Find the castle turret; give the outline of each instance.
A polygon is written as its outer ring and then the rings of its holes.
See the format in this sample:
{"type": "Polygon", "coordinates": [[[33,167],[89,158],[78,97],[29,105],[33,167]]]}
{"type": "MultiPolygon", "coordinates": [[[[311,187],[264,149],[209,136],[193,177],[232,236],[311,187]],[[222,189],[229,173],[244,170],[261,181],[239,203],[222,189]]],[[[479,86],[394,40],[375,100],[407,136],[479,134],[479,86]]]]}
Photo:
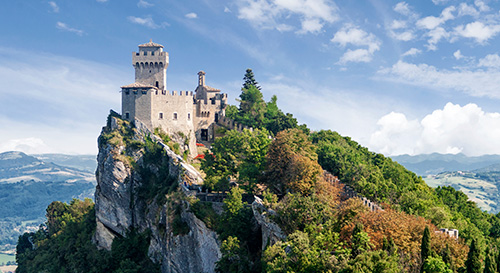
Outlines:
{"type": "Polygon", "coordinates": [[[204,86],[205,84],[205,74],[207,74],[203,71],[199,71],[201,72],[198,72],[198,86],[204,86]]]}
{"type": "Polygon", "coordinates": [[[133,52],[132,63],[135,69],[135,82],[156,87],[161,90],[166,90],[166,72],[169,62],[169,56],[167,52],[163,52],[163,46],[159,44],[153,43],[151,39],[150,42],[139,45],[139,52],[133,52]]]}

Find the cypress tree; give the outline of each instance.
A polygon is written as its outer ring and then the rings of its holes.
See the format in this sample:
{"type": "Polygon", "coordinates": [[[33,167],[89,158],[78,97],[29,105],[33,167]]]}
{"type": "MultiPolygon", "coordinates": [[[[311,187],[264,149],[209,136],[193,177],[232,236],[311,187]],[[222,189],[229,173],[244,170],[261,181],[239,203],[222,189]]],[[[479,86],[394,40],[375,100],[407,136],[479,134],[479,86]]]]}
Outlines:
{"type": "Polygon", "coordinates": [[[477,243],[475,239],[473,239],[469,250],[467,259],[465,263],[466,267],[466,272],[469,273],[480,273],[481,271],[482,266],[480,258],[480,250],[477,245],[477,243]]]}
{"type": "Polygon", "coordinates": [[[445,262],[452,271],[454,272],[456,271],[453,262],[453,260],[450,249],[448,243],[444,249],[442,249],[441,255],[443,262],[445,262]]]}
{"type": "Polygon", "coordinates": [[[492,254],[490,248],[488,247],[485,254],[486,255],[485,262],[485,267],[483,272],[486,273],[493,273],[497,272],[496,269],[496,264],[492,254]]]}
{"type": "Polygon", "coordinates": [[[424,263],[426,259],[430,256],[431,249],[430,242],[430,231],[428,227],[429,226],[426,226],[423,234],[421,246],[421,260],[422,264],[424,263]]]}

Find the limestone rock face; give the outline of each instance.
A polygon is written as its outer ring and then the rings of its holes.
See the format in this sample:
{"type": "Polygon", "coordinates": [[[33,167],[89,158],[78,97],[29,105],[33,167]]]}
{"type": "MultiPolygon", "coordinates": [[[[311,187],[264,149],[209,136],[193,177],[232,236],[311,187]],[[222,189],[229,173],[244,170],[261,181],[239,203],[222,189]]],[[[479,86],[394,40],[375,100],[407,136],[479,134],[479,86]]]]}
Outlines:
{"type": "MultiPolygon", "coordinates": [[[[122,151],[124,147],[117,148],[105,143],[99,143],[98,165],[96,173],[97,185],[95,195],[95,207],[97,227],[93,240],[99,248],[110,250],[113,239],[118,236],[126,236],[127,232],[133,228],[141,232],[151,230],[150,244],[148,255],[154,261],[161,264],[161,268],[163,273],[178,272],[215,272],[215,263],[221,258],[220,243],[216,233],[207,228],[205,224],[189,211],[189,205],[185,200],[182,206],[181,217],[190,229],[187,234],[175,236],[171,225],[173,212],[169,210],[168,199],[165,204],[159,204],[158,200],[149,201],[140,199],[136,193],[142,182],[142,177],[127,164],[123,162],[122,151]]],[[[177,176],[176,182],[190,179],[196,180],[198,178],[187,175],[193,171],[185,168],[186,163],[180,164],[178,156],[174,158],[167,152],[170,163],[169,167],[171,175],[177,176]]],[[[118,126],[111,120],[111,127],[118,126]]]]}
{"type": "Polygon", "coordinates": [[[272,210],[267,208],[263,205],[262,201],[259,197],[255,197],[255,201],[252,204],[252,209],[255,219],[260,226],[262,231],[262,251],[268,246],[274,245],[277,241],[283,241],[286,237],[286,236],[279,226],[273,221],[268,216],[277,214],[272,210]]]}

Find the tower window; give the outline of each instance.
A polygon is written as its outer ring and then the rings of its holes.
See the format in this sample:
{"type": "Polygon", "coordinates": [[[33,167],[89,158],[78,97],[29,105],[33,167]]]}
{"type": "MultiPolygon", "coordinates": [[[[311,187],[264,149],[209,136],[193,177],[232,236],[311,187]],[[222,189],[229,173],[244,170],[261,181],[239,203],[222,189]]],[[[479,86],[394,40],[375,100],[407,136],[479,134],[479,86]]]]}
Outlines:
{"type": "Polygon", "coordinates": [[[144,56],[148,55],[147,54],[147,51],[144,51],[144,56]]]}
{"type": "Polygon", "coordinates": [[[147,90],[145,89],[143,89],[142,92],[142,94],[147,94],[147,90]]]}
{"type": "Polygon", "coordinates": [[[138,93],[138,91],[137,90],[133,90],[133,92],[136,96],[138,93]]]}
{"type": "Polygon", "coordinates": [[[176,120],[177,120],[177,113],[173,113],[173,119],[176,120]]]}
{"type": "Polygon", "coordinates": [[[159,115],[159,119],[163,119],[163,113],[160,112],[159,115]]]}
{"type": "Polygon", "coordinates": [[[159,81],[156,81],[155,85],[158,89],[159,87],[159,81]]]}
{"type": "Polygon", "coordinates": [[[128,95],[130,94],[130,91],[129,90],[125,90],[125,94],[128,95]]]}
{"type": "Polygon", "coordinates": [[[130,115],[129,112],[126,112],[125,114],[125,118],[128,119],[129,119],[130,115]]]}
{"type": "Polygon", "coordinates": [[[189,112],[187,116],[188,120],[190,120],[191,116],[189,112]]]}

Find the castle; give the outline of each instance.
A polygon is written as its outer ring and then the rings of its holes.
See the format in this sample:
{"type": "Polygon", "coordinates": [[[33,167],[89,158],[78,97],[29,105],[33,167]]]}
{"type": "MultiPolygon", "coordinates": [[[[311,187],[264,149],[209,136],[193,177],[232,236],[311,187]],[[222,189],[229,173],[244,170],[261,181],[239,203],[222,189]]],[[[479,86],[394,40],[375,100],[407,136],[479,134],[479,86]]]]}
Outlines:
{"type": "Polygon", "coordinates": [[[186,136],[191,156],[196,156],[196,142],[209,143],[213,141],[215,134],[215,125],[224,115],[228,96],[217,89],[205,85],[205,71],[198,72],[198,85],[194,91],[167,91],[166,72],[169,62],[168,52],[163,52],[163,45],[151,42],[139,45],[139,52],[132,52],[132,64],[135,70],[135,82],[121,87],[122,91],[122,118],[132,122],[138,120],[152,131],[156,128],[161,128],[170,135],[176,134],[186,136]]]}

